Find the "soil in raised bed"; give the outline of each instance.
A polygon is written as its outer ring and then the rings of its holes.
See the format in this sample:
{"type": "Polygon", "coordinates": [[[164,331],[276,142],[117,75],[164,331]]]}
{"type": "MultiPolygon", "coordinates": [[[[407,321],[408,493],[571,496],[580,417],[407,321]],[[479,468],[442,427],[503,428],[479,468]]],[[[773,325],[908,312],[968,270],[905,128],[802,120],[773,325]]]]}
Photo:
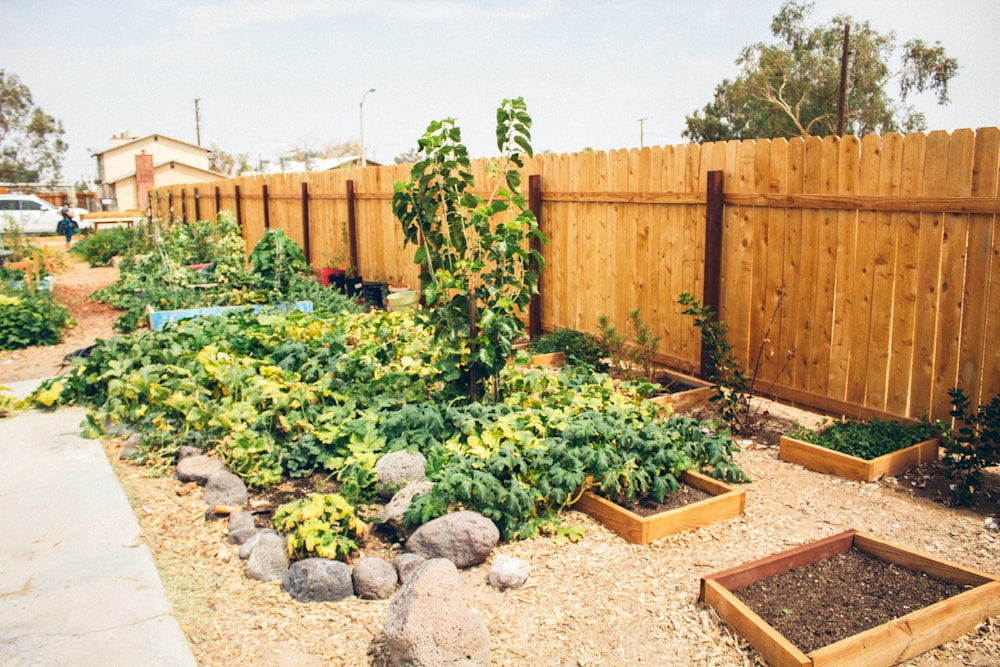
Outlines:
{"type": "Polygon", "coordinates": [[[678,490],[666,496],[662,504],[651,498],[642,498],[633,503],[622,505],[628,510],[642,517],[647,517],[678,508],[713,497],[708,493],[687,484],[681,483],[678,490]]]}
{"type": "Polygon", "coordinates": [[[759,580],[732,592],[759,616],[805,653],[810,652],[877,626],[960,593],[965,589],[927,574],[881,560],[859,550],[851,549],[846,552],[800,568],[759,580]]]}

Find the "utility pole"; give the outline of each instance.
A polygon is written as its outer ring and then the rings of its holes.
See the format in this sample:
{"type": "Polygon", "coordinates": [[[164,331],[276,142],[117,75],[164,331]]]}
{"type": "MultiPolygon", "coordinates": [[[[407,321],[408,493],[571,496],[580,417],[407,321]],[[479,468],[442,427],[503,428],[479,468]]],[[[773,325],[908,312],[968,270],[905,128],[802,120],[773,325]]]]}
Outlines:
{"type": "Polygon", "coordinates": [[[638,121],[640,125],[640,149],[644,147],[644,122],[649,118],[639,118],[638,121]]]}
{"type": "Polygon", "coordinates": [[[846,94],[848,67],[849,43],[849,22],[845,22],[844,29],[839,90],[837,116],[837,129],[836,133],[838,137],[843,137],[845,127],[846,105],[846,94]]]}
{"type": "Polygon", "coordinates": [[[197,141],[197,145],[201,147],[200,124],[200,109],[199,105],[200,101],[200,98],[195,98],[194,102],[195,108],[196,133],[197,141]]]}
{"type": "Polygon", "coordinates": [[[362,168],[367,166],[365,150],[364,119],[364,105],[365,99],[369,93],[374,93],[376,89],[372,88],[363,93],[359,107],[360,115],[360,142],[361,164],[362,168]]]}

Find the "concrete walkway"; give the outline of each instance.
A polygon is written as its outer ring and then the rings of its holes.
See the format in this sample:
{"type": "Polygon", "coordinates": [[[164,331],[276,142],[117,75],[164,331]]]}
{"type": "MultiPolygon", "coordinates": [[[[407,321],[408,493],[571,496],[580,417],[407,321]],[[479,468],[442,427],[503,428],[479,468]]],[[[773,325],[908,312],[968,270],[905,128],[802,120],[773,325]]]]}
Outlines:
{"type": "MultiPolygon", "coordinates": [[[[80,437],[80,425],[85,411],[73,408],[50,413],[31,411],[0,422],[0,663],[6,667],[26,665],[121,665],[182,667],[196,664],[186,639],[173,615],[150,552],[142,541],[139,525],[99,442],[80,437]]],[[[25,386],[17,386],[14,393],[23,394],[25,386]]]]}

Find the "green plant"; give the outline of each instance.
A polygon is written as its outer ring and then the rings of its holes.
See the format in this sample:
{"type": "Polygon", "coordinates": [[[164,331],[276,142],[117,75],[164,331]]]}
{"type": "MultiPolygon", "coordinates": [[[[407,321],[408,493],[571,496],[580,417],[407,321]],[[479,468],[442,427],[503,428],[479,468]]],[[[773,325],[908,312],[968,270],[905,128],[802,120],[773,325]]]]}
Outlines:
{"type": "Polygon", "coordinates": [[[850,419],[833,422],[824,422],[814,429],[799,427],[789,433],[790,437],[863,459],[870,460],[911,446],[933,437],[936,433],[935,429],[927,420],[911,423],[875,419],[863,421],[850,419]]]}
{"type": "Polygon", "coordinates": [[[275,292],[281,293],[286,292],[294,276],[308,274],[309,268],[302,248],[280,229],[269,229],[251,251],[249,258],[256,278],[265,286],[275,292]]]}
{"type": "Polygon", "coordinates": [[[36,345],[53,345],[61,341],[62,329],[74,323],[68,311],[60,304],[44,293],[32,294],[23,290],[0,287],[0,350],[14,350],[36,345]]]}
{"type": "Polygon", "coordinates": [[[601,344],[606,349],[618,373],[623,377],[633,381],[643,377],[648,381],[653,380],[655,356],[660,339],[654,335],[652,329],[642,321],[640,309],[636,308],[629,311],[629,321],[634,334],[631,341],[614,327],[606,315],[600,315],[598,322],[601,332],[601,344]]]}
{"type": "Polygon", "coordinates": [[[133,229],[120,227],[112,229],[99,231],[84,237],[71,247],[69,252],[88,262],[93,267],[110,266],[113,258],[124,254],[128,249],[137,252],[144,252],[148,250],[148,246],[140,248],[138,240],[149,238],[133,229]]]}
{"type": "Polygon", "coordinates": [[[955,481],[952,486],[953,497],[961,504],[969,504],[984,488],[982,469],[1000,463],[1000,394],[996,395],[988,404],[980,405],[975,412],[970,411],[970,400],[959,386],[949,390],[952,407],[950,414],[955,420],[956,431],[941,425],[941,433],[946,452],[943,463],[951,467],[950,474],[955,481]]]}
{"type": "Polygon", "coordinates": [[[608,368],[605,359],[608,355],[608,350],[599,338],[591,334],[574,330],[570,328],[557,328],[550,333],[545,334],[531,341],[528,346],[528,350],[534,354],[546,354],[560,352],[564,353],[569,364],[586,366],[598,371],[604,371],[608,368]]]}
{"type": "Polygon", "coordinates": [[[344,559],[359,548],[358,541],[368,531],[365,524],[356,514],[355,509],[342,495],[310,493],[306,498],[281,505],[276,510],[272,520],[273,527],[280,533],[287,533],[289,558],[299,560],[313,556],[331,559],[344,559]]]}
{"type": "MultiPolygon", "coordinates": [[[[694,316],[695,325],[701,332],[702,344],[708,355],[708,380],[713,383],[710,401],[719,405],[722,418],[737,434],[747,435],[752,431],[756,417],[751,401],[759,373],[765,360],[765,354],[770,348],[770,333],[787,293],[783,290],[778,293],[777,301],[749,372],[745,371],[741,362],[733,351],[733,347],[726,338],[728,331],[726,324],[718,318],[712,309],[704,305],[690,293],[682,293],[679,298],[680,305],[684,306],[683,314],[694,316]]],[[[793,350],[785,356],[785,363],[791,362],[795,355],[793,350]]]]}
{"type": "Polygon", "coordinates": [[[420,279],[431,322],[449,351],[440,361],[442,369],[453,375],[449,378],[475,402],[483,385],[490,387],[495,401],[498,397],[496,379],[512,354],[513,344],[525,327],[519,316],[537,290],[538,274],[544,262],[540,254],[527,248],[530,238],[545,239],[520,190],[522,155],[532,156],[530,141],[530,119],[523,99],[504,100],[497,112],[496,135],[500,158],[495,170],[501,177],[487,199],[477,194],[468,153],[453,119],[432,122],[418,144],[422,159],[411,167],[411,181],[396,183],[392,207],[403,228],[405,243],[418,245],[413,261],[420,266],[420,279]]]}

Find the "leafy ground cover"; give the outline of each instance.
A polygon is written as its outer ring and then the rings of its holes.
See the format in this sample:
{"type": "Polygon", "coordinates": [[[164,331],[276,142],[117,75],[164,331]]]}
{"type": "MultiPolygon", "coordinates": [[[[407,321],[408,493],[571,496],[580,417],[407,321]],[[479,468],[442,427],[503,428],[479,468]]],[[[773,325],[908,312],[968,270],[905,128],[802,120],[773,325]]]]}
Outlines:
{"type": "Polygon", "coordinates": [[[937,431],[933,425],[926,421],[910,423],[875,419],[868,421],[847,419],[842,421],[827,422],[814,429],[798,428],[789,433],[790,437],[866,460],[870,460],[914,445],[937,435],[937,431]]]}

